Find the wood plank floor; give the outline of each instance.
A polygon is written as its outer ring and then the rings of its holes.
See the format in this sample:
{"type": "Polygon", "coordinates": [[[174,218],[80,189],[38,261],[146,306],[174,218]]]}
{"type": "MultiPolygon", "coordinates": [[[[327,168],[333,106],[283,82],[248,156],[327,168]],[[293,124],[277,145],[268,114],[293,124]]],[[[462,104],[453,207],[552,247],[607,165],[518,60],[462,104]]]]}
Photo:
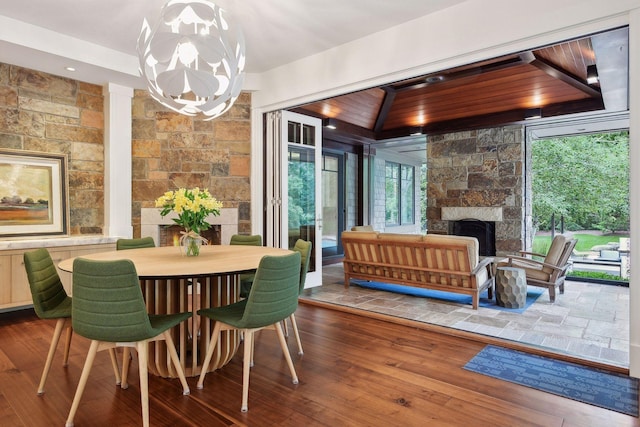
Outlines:
{"type": "MultiPolygon", "coordinates": [[[[290,337],[289,345],[300,380],[299,385],[293,385],[274,333],[266,330],[258,334],[255,347],[255,364],[250,377],[249,412],[240,413],[242,366],[240,353],[225,367],[207,376],[203,390],[196,390],[196,378],[188,378],[192,395],[182,396],[179,381],[149,377],[151,426],[489,426],[640,426],[639,419],[467,371],[461,368],[483,347],[483,343],[313,305],[301,304],[296,315],[305,351],[304,357],[297,356],[295,341],[290,337]]],[[[35,393],[55,323],[37,319],[31,310],[0,315],[0,426],[26,426],[30,427],[64,425],[88,348],[88,340],[74,335],[69,367],[62,368],[62,343],[54,360],[44,396],[35,393]]],[[[97,358],[75,420],[75,426],[141,426],[137,363],[132,363],[129,389],[123,390],[116,386],[107,353],[102,351],[97,358]]]]}

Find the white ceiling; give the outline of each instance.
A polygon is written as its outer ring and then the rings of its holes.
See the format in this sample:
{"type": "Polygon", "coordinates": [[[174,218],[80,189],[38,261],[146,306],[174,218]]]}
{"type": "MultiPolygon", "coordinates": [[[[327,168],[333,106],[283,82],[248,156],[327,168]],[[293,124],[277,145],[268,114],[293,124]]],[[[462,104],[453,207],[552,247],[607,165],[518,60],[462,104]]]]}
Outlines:
{"type": "MultiPolygon", "coordinates": [[[[140,87],[137,73],[136,43],[144,17],[154,25],[166,0],[5,0],[0,3],[0,61],[98,84],[110,82],[140,87]],[[63,68],[69,65],[77,68],[76,74],[71,74],[63,68]]],[[[459,0],[218,0],[217,4],[226,9],[243,30],[247,48],[246,72],[260,73],[302,58],[409,21],[465,1],[459,0]]]]}

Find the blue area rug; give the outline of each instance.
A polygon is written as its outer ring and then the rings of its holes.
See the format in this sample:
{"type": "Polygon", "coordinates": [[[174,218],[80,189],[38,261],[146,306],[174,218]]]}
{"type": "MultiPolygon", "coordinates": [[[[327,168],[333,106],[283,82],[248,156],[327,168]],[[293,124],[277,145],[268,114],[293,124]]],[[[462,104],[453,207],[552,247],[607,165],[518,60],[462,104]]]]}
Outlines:
{"type": "Polygon", "coordinates": [[[488,345],[464,366],[464,369],[536,389],[585,403],[633,416],[638,417],[638,379],[624,375],[601,370],[499,347],[488,345]]]}
{"type": "MultiPolygon", "coordinates": [[[[351,283],[366,288],[399,293],[415,296],[436,299],[459,304],[472,305],[472,296],[448,292],[432,290],[401,285],[361,280],[352,278],[351,283]]],[[[507,308],[497,305],[495,298],[489,299],[487,290],[483,291],[480,295],[479,307],[489,308],[499,310],[517,313],[523,313],[545,290],[542,288],[532,287],[528,287],[526,300],[524,308],[507,308]]]]}

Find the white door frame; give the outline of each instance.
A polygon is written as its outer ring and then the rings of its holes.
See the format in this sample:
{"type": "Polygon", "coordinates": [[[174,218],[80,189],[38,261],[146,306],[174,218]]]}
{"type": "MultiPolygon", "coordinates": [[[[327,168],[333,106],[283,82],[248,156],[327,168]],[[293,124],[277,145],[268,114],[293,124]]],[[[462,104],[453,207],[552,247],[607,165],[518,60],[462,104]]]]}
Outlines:
{"type": "Polygon", "coordinates": [[[298,150],[312,151],[315,166],[314,175],[316,184],[314,189],[315,211],[313,215],[313,238],[312,256],[315,260],[315,270],[308,272],[304,287],[314,287],[322,284],[322,203],[321,196],[322,120],[288,111],[267,112],[266,121],[266,133],[267,143],[264,150],[265,184],[265,234],[264,239],[267,246],[288,248],[290,244],[288,186],[288,174],[289,148],[294,148],[298,150]],[[299,123],[312,129],[314,145],[294,142],[289,142],[289,122],[299,123]]]}

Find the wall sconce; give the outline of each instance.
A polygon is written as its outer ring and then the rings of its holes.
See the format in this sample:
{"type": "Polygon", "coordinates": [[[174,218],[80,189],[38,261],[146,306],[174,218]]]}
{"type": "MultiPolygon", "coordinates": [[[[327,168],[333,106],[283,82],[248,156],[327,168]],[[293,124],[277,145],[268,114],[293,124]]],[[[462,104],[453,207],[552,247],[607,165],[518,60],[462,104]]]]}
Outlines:
{"type": "Polygon", "coordinates": [[[591,85],[599,82],[599,77],[596,65],[594,64],[595,65],[591,65],[587,66],[587,77],[586,79],[587,83],[591,85]]]}
{"type": "Polygon", "coordinates": [[[529,109],[525,110],[524,120],[528,120],[535,119],[543,117],[542,116],[542,109],[540,108],[531,108],[533,109],[529,109]]]}
{"type": "Polygon", "coordinates": [[[145,18],[137,46],[141,76],[145,79],[151,96],[163,105],[179,113],[192,116],[202,113],[210,120],[221,115],[231,108],[241,91],[244,79],[245,47],[243,36],[239,28],[232,32],[224,10],[207,0],[170,0],[162,7],[160,19],[152,29],[145,18]]]}
{"type": "Polygon", "coordinates": [[[323,125],[325,128],[332,129],[336,129],[337,127],[337,120],[333,118],[327,118],[323,120],[323,125]]]}

